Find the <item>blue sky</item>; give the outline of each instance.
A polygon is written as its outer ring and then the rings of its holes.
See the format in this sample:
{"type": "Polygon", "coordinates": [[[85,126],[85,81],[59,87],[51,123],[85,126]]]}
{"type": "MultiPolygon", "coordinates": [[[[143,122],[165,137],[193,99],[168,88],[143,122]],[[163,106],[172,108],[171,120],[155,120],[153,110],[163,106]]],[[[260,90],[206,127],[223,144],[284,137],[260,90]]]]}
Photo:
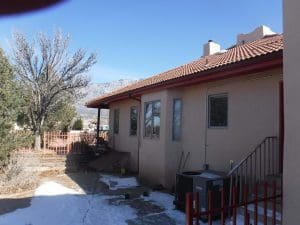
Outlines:
{"type": "Polygon", "coordinates": [[[282,0],[150,0],[70,0],[57,6],[39,12],[7,17],[0,17],[0,45],[6,50],[8,49],[7,42],[11,37],[12,30],[16,29],[26,33],[29,37],[42,30],[50,34],[58,27],[71,35],[72,39],[70,44],[72,49],[83,48],[98,54],[98,62],[90,71],[92,82],[98,83],[107,82],[124,78],[133,78],[137,79],[156,74],[196,59],[202,55],[202,45],[210,39],[220,43],[224,49],[234,44],[238,33],[247,33],[262,24],[270,26],[275,32],[282,33],[282,0]]]}

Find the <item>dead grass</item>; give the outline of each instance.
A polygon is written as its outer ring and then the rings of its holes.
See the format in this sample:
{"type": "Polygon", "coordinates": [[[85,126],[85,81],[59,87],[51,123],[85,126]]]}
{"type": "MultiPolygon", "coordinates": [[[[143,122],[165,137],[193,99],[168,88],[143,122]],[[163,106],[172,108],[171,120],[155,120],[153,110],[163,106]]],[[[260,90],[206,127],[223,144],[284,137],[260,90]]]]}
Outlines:
{"type": "Polygon", "coordinates": [[[11,155],[8,165],[2,169],[0,176],[0,194],[9,194],[26,191],[27,190],[31,190],[36,188],[38,183],[38,173],[30,169],[32,165],[37,165],[39,162],[37,155],[32,152],[15,151],[11,155]]]}

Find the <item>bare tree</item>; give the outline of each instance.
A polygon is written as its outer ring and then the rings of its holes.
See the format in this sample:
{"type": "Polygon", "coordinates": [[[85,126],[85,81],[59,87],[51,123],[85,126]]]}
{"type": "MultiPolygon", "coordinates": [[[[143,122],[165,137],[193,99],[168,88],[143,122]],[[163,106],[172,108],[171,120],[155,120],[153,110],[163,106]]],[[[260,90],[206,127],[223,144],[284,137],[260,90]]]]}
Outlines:
{"type": "Polygon", "coordinates": [[[34,40],[30,42],[26,39],[25,35],[19,32],[13,32],[13,39],[12,49],[13,57],[13,63],[17,79],[21,87],[23,97],[26,103],[24,110],[30,125],[35,135],[35,149],[38,150],[41,146],[41,129],[48,113],[52,111],[57,105],[69,100],[73,100],[78,97],[79,89],[86,87],[90,81],[86,74],[92,65],[96,63],[96,58],[95,54],[91,54],[86,58],[86,52],[82,49],[77,50],[74,54],[70,55],[68,51],[70,36],[64,36],[61,31],[56,31],[51,39],[43,33],[39,33],[34,40]]]}

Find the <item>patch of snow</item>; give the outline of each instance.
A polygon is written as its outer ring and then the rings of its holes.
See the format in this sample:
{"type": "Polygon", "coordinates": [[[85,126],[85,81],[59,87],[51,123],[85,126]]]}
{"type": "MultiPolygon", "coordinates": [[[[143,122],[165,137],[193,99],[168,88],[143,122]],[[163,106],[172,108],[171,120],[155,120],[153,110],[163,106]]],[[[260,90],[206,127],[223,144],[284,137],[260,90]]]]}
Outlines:
{"type": "MultiPolygon", "coordinates": [[[[264,215],[264,208],[260,206],[259,205],[257,209],[258,215],[264,215]]],[[[273,211],[269,209],[267,209],[267,217],[272,217],[273,215],[273,211]]],[[[255,211],[254,206],[254,204],[250,204],[249,206],[248,204],[248,210],[252,211],[253,212],[255,211]]],[[[276,212],[276,219],[280,221],[281,219],[281,214],[280,212],[276,212]]]]}
{"type": "Polygon", "coordinates": [[[97,224],[118,225],[127,225],[126,220],[136,218],[136,211],[129,206],[123,205],[110,205],[108,200],[112,198],[111,196],[95,195],[85,195],[56,183],[54,182],[46,182],[37,189],[29,207],[17,210],[13,212],[6,214],[0,216],[0,225],[52,225],[56,224],[63,225],[93,225],[97,224]]]}
{"type": "Polygon", "coordinates": [[[76,194],[82,194],[82,193],[66,187],[62,185],[52,181],[50,181],[42,184],[37,188],[35,192],[35,196],[55,196],[59,195],[76,194]]]}
{"type": "Polygon", "coordinates": [[[130,219],[133,219],[137,217],[136,212],[136,210],[127,205],[110,205],[108,202],[111,197],[105,196],[95,196],[92,201],[91,204],[90,208],[86,216],[85,223],[84,221],[83,225],[94,225],[98,224],[109,225],[127,225],[126,221],[130,219]]]}
{"type": "MultiPolygon", "coordinates": [[[[185,223],[185,213],[182,212],[178,210],[176,210],[173,204],[174,196],[171,195],[166,193],[158,192],[151,192],[149,196],[147,197],[141,196],[142,199],[146,201],[150,201],[166,210],[165,213],[176,222],[176,225],[184,225],[185,223]]],[[[236,225],[244,225],[244,217],[241,215],[237,215],[236,225]]],[[[230,220],[232,219],[227,219],[225,223],[228,225],[232,225],[234,223],[230,220]]],[[[222,224],[220,220],[218,220],[213,222],[213,224],[218,225],[222,224]]],[[[206,225],[209,223],[200,222],[202,223],[200,224],[206,225]]],[[[261,225],[261,222],[257,224],[261,225]]]]}
{"type": "Polygon", "coordinates": [[[204,178],[213,179],[217,179],[221,177],[219,175],[207,172],[204,172],[199,175],[199,176],[204,178]]]}
{"type": "Polygon", "coordinates": [[[110,190],[114,190],[128,188],[133,188],[139,186],[139,185],[135,177],[128,177],[124,178],[116,176],[110,175],[101,174],[101,176],[100,181],[104,183],[108,186],[110,190]]]}
{"type": "MultiPolygon", "coordinates": [[[[127,225],[127,220],[131,220],[137,218],[137,211],[128,205],[120,204],[111,204],[110,201],[115,198],[119,200],[120,196],[94,195],[87,195],[54,182],[45,182],[36,189],[35,194],[31,201],[31,205],[27,208],[19,209],[13,212],[2,215],[0,215],[0,225],[51,225],[55,224],[64,225],[93,225],[97,224],[110,225],[127,225]]],[[[159,206],[164,209],[164,213],[174,220],[177,225],[185,225],[185,215],[183,212],[176,210],[173,204],[174,196],[166,193],[158,192],[151,192],[148,197],[140,197],[145,201],[149,201],[159,206]]],[[[113,188],[124,187],[133,187],[138,185],[136,179],[122,178],[106,175],[102,175],[107,182],[111,181],[119,184],[113,188]]],[[[237,225],[244,225],[244,217],[241,215],[237,215],[237,225]]],[[[227,225],[232,224],[232,221],[228,220],[226,222],[227,225]]],[[[214,224],[219,225],[221,221],[214,221],[214,224]]],[[[260,206],[259,213],[262,210],[260,206]]],[[[252,210],[250,205],[249,210],[252,210]]],[[[206,223],[200,222],[205,225],[206,223]]]]}
{"type": "Polygon", "coordinates": [[[35,195],[31,201],[31,205],[28,207],[23,209],[19,209],[13,212],[0,216],[0,225],[35,225],[68,224],[81,224],[81,216],[85,210],[86,207],[88,207],[88,201],[81,197],[80,197],[79,193],[54,182],[46,182],[37,188],[35,195]]]}
{"type": "Polygon", "coordinates": [[[182,212],[178,210],[176,210],[173,204],[174,196],[171,195],[166,193],[158,192],[151,192],[148,197],[146,197],[142,196],[143,200],[148,201],[150,201],[159,206],[165,209],[165,213],[171,218],[175,220],[176,224],[180,225],[184,225],[185,223],[185,214],[182,212]]]}

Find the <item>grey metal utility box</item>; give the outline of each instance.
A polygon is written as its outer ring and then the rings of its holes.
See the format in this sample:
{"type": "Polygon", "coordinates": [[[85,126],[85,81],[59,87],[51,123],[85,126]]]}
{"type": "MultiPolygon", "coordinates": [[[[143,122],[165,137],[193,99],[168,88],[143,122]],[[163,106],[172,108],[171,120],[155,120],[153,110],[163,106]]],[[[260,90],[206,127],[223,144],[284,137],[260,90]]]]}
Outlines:
{"type": "MultiPolygon", "coordinates": [[[[208,208],[208,191],[213,191],[213,208],[221,208],[221,195],[220,190],[224,189],[226,192],[229,191],[229,179],[224,172],[209,170],[201,171],[189,171],[176,174],[176,178],[175,197],[174,203],[177,209],[184,211],[185,209],[185,199],[186,193],[191,192],[200,192],[200,201],[201,211],[206,211],[208,208]]],[[[215,217],[218,217],[219,213],[216,213],[215,217]]],[[[228,199],[226,199],[226,203],[228,204],[228,199]]]]}

